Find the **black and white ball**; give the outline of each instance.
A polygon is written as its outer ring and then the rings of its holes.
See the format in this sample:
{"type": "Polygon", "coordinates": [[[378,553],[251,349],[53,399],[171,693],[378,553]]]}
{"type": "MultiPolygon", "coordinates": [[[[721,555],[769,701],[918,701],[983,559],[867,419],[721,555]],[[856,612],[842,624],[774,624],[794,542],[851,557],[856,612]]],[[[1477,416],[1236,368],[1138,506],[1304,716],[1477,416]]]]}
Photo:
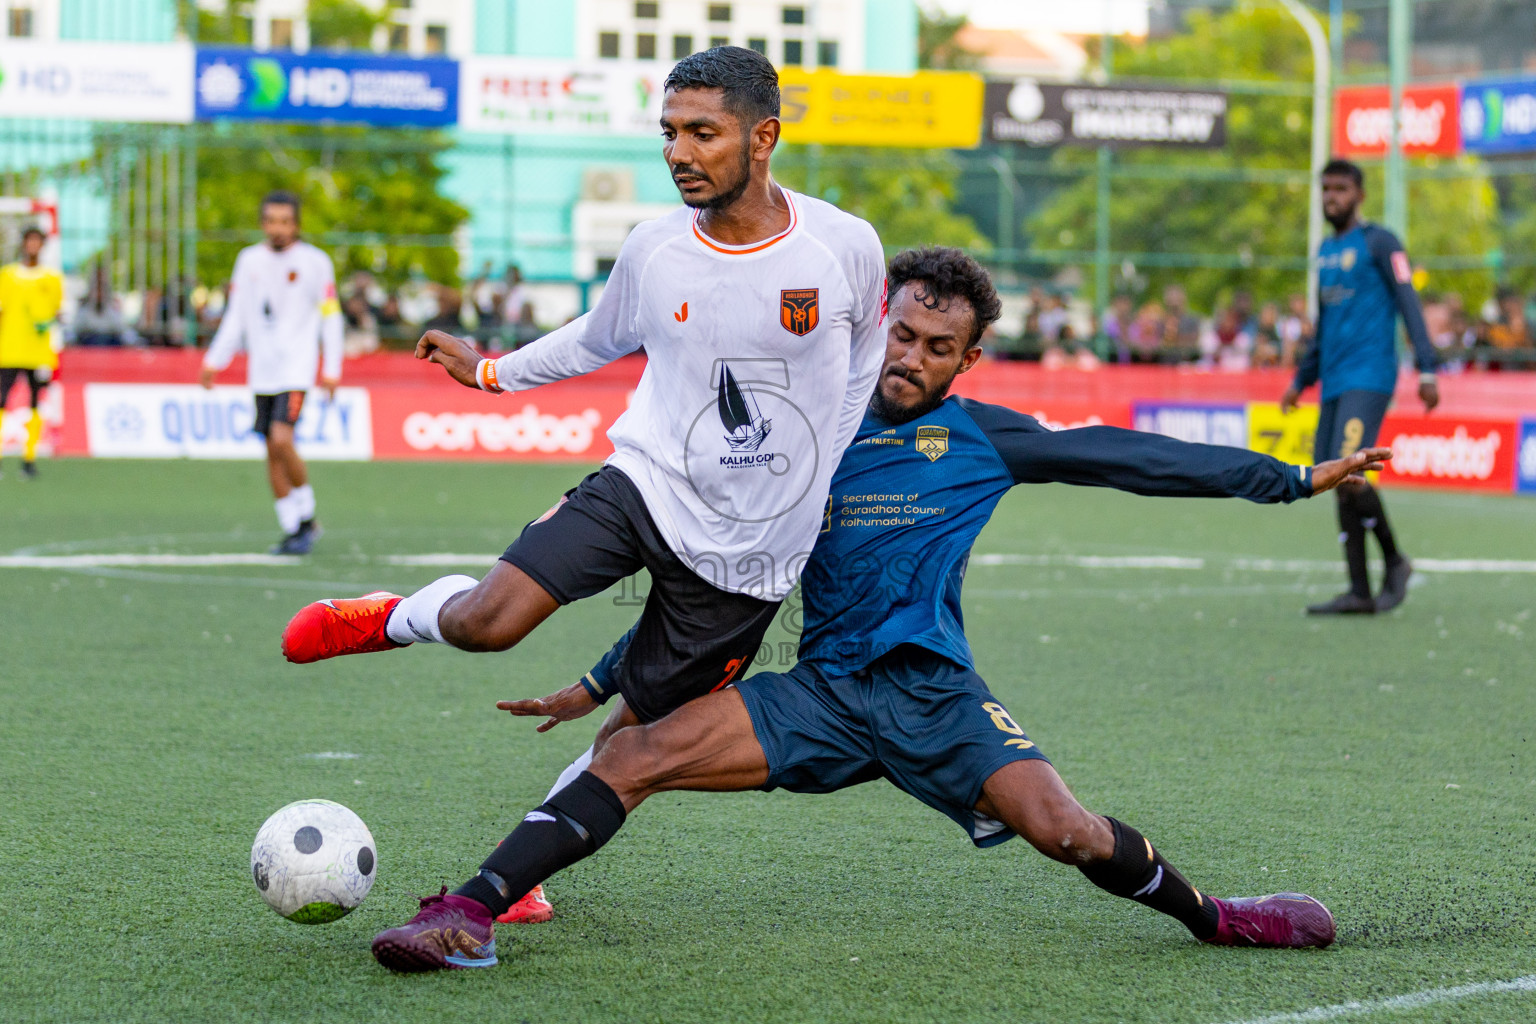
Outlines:
{"type": "Polygon", "coordinates": [[[299,923],[314,924],[338,920],[360,904],[370,891],[376,876],[377,863],[375,842],[364,822],[351,809],[329,800],[312,799],[287,804],[269,817],[259,831],[251,851],[251,872],[254,883],[265,902],[283,917],[299,923]]]}

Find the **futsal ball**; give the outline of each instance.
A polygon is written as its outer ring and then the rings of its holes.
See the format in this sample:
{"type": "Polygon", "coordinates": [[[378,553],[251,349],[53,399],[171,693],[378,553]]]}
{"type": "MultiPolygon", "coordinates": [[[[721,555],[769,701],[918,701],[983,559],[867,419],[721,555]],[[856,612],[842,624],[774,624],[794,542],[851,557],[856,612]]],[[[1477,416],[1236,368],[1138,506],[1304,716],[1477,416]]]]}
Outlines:
{"type": "Polygon", "coordinates": [[[251,851],[251,874],[261,896],[272,909],[285,918],[302,924],[318,924],[338,920],[360,904],[370,891],[376,876],[376,857],[374,840],[364,822],[349,808],[329,800],[313,799],[290,803],[271,815],[259,830],[251,851]]]}

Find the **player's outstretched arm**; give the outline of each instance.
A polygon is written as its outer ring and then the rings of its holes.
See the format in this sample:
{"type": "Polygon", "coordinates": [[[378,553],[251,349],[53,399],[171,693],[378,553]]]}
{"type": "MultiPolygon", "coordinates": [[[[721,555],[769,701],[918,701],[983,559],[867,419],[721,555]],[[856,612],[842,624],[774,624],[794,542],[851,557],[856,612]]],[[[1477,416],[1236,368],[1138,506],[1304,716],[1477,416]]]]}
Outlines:
{"type": "Polygon", "coordinates": [[[1347,457],[1317,464],[1312,469],[1313,495],[1324,493],[1344,483],[1367,483],[1364,473],[1379,472],[1392,457],[1391,448],[1374,447],[1360,450],[1347,457]]]}
{"type": "Polygon", "coordinates": [[[476,372],[482,357],[474,347],[464,340],[439,330],[430,330],[419,339],[414,357],[435,363],[443,367],[452,378],[465,386],[479,389],[476,372]]]}
{"type": "Polygon", "coordinates": [[[537,732],[545,732],[561,722],[573,720],[585,716],[598,708],[600,704],[579,681],[543,698],[498,701],[495,707],[519,717],[540,716],[549,716],[547,721],[538,726],[537,732]]]}

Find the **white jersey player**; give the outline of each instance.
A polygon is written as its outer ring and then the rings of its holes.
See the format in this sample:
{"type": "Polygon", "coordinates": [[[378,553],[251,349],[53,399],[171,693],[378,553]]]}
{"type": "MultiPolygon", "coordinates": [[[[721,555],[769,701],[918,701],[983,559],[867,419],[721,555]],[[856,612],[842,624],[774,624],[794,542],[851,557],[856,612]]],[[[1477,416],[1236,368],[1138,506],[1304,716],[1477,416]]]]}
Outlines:
{"type": "Polygon", "coordinates": [[[294,424],[298,421],[306,394],[315,383],[318,368],[322,387],[331,395],[339,384],[343,351],[343,323],[336,294],[334,268],[328,254],[298,238],[299,200],[294,194],[278,190],[263,198],[260,219],[268,241],[242,249],[235,262],[224,316],[205,356],[201,381],[206,388],[243,347],[248,356],[248,385],[255,394],[254,432],[265,437],[269,476],[283,539],[272,551],[281,554],[307,554],[321,533],[315,518],[315,499],[305,465],[294,444],[294,424]]]}
{"type": "MultiPolygon", "coordinates": [[[[519,390],[576,376],[643,347],[649,360],[630,407],[609,432],[616,454],[522,533],[485,577],[448,576],[403,599],[387,594],[311,604],[292,619],[282,639],[289,661],[303,662],[430,641],[474,651],[509,649],[563,604],[595,594],[645,567],[652,587],[615,685],[623,698],[598,737],[626,724],[657,719],[694,697],[729,684],[749,669],[783,597],[792,589],[822,526],[831,474],[860,420],[882,364],[885,269],[881,243],[870,225],[821,201],[793,193],[775,183],[768,166],[780,132],[777,74],[766,58],[746,48],[718,47],[680,61],[666,80],[662,123],[665,159],[687,207],[633,230],[593,311],[550,335],[496,361],[482,359],[467,342],[429,331],[416,350],[465,384],[491,391],[519,390]]],[[[590,693],[578,685],[558,715],[574,718],[597,707],[590,693]]]]}

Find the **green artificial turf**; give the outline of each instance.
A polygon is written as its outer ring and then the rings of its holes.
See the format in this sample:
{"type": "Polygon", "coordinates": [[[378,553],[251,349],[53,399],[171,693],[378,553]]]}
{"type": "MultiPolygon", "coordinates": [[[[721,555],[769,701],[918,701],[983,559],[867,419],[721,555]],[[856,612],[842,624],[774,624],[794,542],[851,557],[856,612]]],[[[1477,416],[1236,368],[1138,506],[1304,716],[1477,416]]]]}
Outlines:
{"type": "MultiPolygon", "coordinates": [[[[1310,621],[1299,610],[1341,586],[1331,498],[1287,508],[1232,502],[1154,500],[1059,486],[1021,489],[1004,501],[977,554],[1043,556],[1021,565],[976,558],[967,577],[967,625],[981,672],[1087,805],[1138,826],[1203,891],[1227,896],[1300,888],[1328,902],[1341,924],[1336,948],[1298,953],[1206,948],[1159,914],[1110,897],[1016,841],[979,853],[948,820],[881,782],[825,796],[668,794],[643,806],[609,848],[549,883],[554,924],[499,929],[499,968],[428,976],[390,976],[369,957],[370,936],[411,916],[418,894],[461,882],[590,739],[595,717],[541,735],[492,708],[496,698],[541,695],[578,677],[635,618],[632,592],[614,591],[560,612],[511,654],[478,656],[424,648],[296,667],[281,660],[277,636],[302,603],[382,587],[407,591],[453,569],[388,564],[388,555],[498,551],[584,472],[580,467],[371,464],[313,467],[326,535],[314,556],[295,566],[0,568],[0,1020],[569,1021],[1227,1021],[1536,974],[1536,648],[1536,575],[1426,572],[1400,612],[1374,620],[1310,621]],[[261,821],[280,805],[308,796],[338,800],[360,813],[378,841],[378,882],[364,906],[332,925],[300,927],[267,910],[249,879],[249,846],[261,821]],[[1092,568],[1068,556],[1180,556],[1169,568],[1092,568]],[[1307,562],[1263,572],[1241,558],[1307,562]]],[[[248,463],[66,461],[43,463],[41,480],[0,479],[0,555],[263,552],[276,533],[260,466],[248,463]]],[[[1396,491],[1386,499],[1408,553],[1431,558],[1536,559],[1536,501],[1396,491]]],[[[1536,991],[1517,991],[1347,1019],[1498,1021],[1536,1018],[1536,991]]]]}

